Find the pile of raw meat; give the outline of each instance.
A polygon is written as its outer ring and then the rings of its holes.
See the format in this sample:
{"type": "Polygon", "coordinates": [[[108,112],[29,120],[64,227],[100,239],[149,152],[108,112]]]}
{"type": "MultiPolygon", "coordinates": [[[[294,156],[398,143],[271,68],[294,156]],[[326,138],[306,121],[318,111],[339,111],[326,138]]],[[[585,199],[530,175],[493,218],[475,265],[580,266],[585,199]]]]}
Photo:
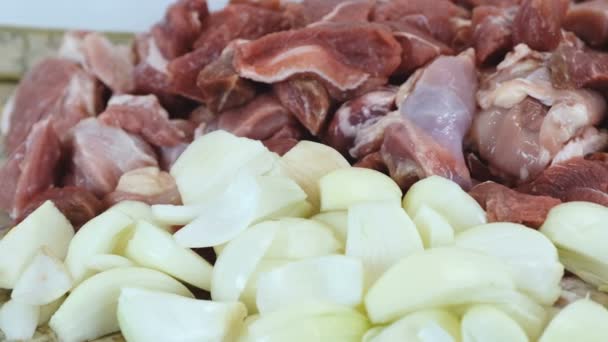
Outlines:
{"type": "Polygon", "coordinates": [[[508,221],[540,226],[549,209],[563,201],[583,200],[608,205],[608,135],[603,126],[607,108],[604,90],[608,88],[608,53],[600,51],[608,46],[608,1],[595,0],[571,4],[568,0],[304,0],[298,3],[275,0],[235,0],[220,12],[209,13],[205,0],[179,0],[169,8],[163,20],[135,38],[133,46],[114,46],[99,33],[74,32],[67,35],[57,57],[44,60],[26,75],[3,114],[2,130],[9,159],[0,171],[0,204],[17,222],[49,198],[78,227],[113,203],[131,198],[152,204],[181,203],[174,181],[166,171],[190,142],[198,136],[219,129],[262,141],[270,149],[282,155],[302,139],[317,140],[338,149],[355,165],[385,171],[405,189],[420,179],[434,174],[451,179],[470,192],[488,212],[490,221],[508,221]]]}

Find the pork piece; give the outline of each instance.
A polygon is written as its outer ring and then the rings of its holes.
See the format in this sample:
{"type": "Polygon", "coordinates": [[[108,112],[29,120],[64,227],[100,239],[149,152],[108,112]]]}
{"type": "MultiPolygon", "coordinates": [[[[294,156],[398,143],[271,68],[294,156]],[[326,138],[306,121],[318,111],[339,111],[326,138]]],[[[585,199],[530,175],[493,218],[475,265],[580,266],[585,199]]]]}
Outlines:
{"type": "Polygon", "coordinates": [[[22,214],[29,200],[35,195],[46,190],[54,184],[57,168],[61,154],[61,143],[53,127],[51,119],[47,118],[34,124],[26,139],[10,155],[0,170],[0,178],[4,187],[0,193],[0,209],[7,211],[12,218],[17,218],[22,214]]]}
{"type": "Polygon", "coordinates": [[[481,65],[492,63],[497,60],[502,60],[505,54],[512,49],[513,45],[512,28],[514,19],[517,12],[518,7],[507,7],[481,6],[473,9],[473,17],[472,21],[473,31],[473,42],[476,52],[477,63],[481,65]]]}
{"type": "Polygon", "coordinates": [[[455,2],[459,4],[468,8],[473,8],[481,6],[488,6],[505,7],[509,7],[515,5],[517,5],[522,1],[518,0],[459,0],[455,2]]]}
{"type": "Polygon", "coordinates": [[[139,35],[135,38],[134,47],[137,59],[137,63],[133,71],[134,83],[134,92],[138,94],[153,94],[162,100],[163,104],[178,102],[177,96],[172,94],[169,81],[167,66],[169,62],[160,50],[154,37],[150,34],[145,33],[139,35]]]}
{"type": "Polygon", "coordinates": [[[523,192],[535,195],[549,196],[557,198],[565,202],[570,201],[585,201],[594,202],[603,205],[608,206],[608,165],[604,153],[597,156],[592,156],[588,158],[578,157],[553,165],[545,170],[535,179],[527,184],[522,185],[517,189],[523,192]]]}
{"type": "Polygon", "coordinates": [[[522,0],[521,4],[514,20],[513,29],[513,39],[515,44],[523,43],[527,45],[531,48],[538,51],[550,51],[556,48],[559,44],[562,37],[561,26],[568,10],[569,0],[522,0]]]}
{"type": "Polygon", "coordinates": [[[563,27],[567,30],[573,32],[591,46],[600,48],[605,47],[608,43],[608,3],[604,0],[593,0],[572,4],[563,22],[563,27]]]}
{"type": "Polygon", "coordinates": [[[420,29],[430,31],[434,37],[447,44],[452,42],[456,33],[453,18],[465,18],[470,16],[467,10],[454,4],[448,0],[436,0],[432,1],[422,0],[379,0],[377,3],[373,16],[373,21],[405,21],[416,26],[420,29]]]}
{"type": "Polygon", "coordinates": [[[203,28],[203,25],[209,14],[206,1],[204,0],[179,0],[168,8],[163,21],[155,25],[151,31],[157,45],[163,56],[169,59],[174,59],[192,50],[193,44],[200,35],[203,28]]]}
{"type": "Polygon", "coordinates": [[[256,93],[255,85],[251,81],[241,78],[233,67],[233,63],[235,47],[240,42],[234,41],[225,48],[220,57],[206,66],[199,74],[197,80],[197,85],[201,91],[201,97],[208,108],[217,113],[244,105],[255,97],[256,93]]]}
{"type": "Polygon", "coordinates": [[[469,193],[486,211],[489,222],[509,222],[522,224],[534,228],[539,228],[544,222],[549,211],[555,206],[562,202],[558,199],[547,196],[537,196],[525,194],[493,182],[484,182],[472,188],[469,193]]]}
{"type": "Polygon", "coordinates": [[[256,39],[272,32],[284,30],[289,28],[289,23],[280,12],[249,5],[229,5],[223,10],[210,15],[199,38],[194,44],[195,50],[171,61],[168,66],[172,88],[178,93],[192,99],[203,102],[206,101],[197,85],[197,77],[201,70],[220,56],[222,52],[230,42],[236,39],[256,39]]]}
{"type": "Polygon", "coordinates": [[[275,94],[283,106],[296,117],[303,126],[313,135],[317,135],[324,126],[332,102],[326,89],[323,84],[314,78],[298,77],[275,84],[273,88],[275,94]]]}
{"type": "Polygon", "coordinates": [[[353,167],[359,167],[373,169],[384,173],[388,173],[388,170],[382,156],[381,152],[373,152],[364,157],[354,164],[353,167]]]}
{"type": "Polygon", "coordinates": [[[608,53],[584,49],[581,47],[565,43],[560,45],[552,55],[549,66],[554,84],[567,88],[571,87],[578,88],[594,88],[600,90],[608,90],[608,53]]]}
{"type": "Polygon", "coordinates": [[[169,147],[165,146],[158,147],[159,163],[162,170],[168,171],[174,163],[185,150],[193,140],[195,131],[198,125],[191,121],[179,119],[174,119],[170,122],[176,129],[180,130],[185,137],[186,142],[183,142],[177,145],[169,147]]]}
{"type": "MultiPolygon", "coordinates": [[[[605,100],[596,92],[589,90],[557,89],[552,83],[546,61],[550,55],[533,51],[524,45],[518,45],[497,68],[496,72],[482,78],[482,85],[478,95],[478,102],[482,110],[476,118],[471,131],[472,141],[482,159],[488,162],[495,175],[499,175],[502,179],[522,182],[533,178],[541,172],[566,145],[585,133],[590,134],[589,128],[600,123],[604,118],[606,106],[605,100]]],[[[586,137],[585,142],[602,141],[601,137],[586,137]]],[[[585,143],[585,147],[604,147],[585,143]]],[[[587,148],[584,152],[596,152],[587,148]]]]}
{"type": "Polygon", "coordinates": [[[126,172],[139,168],[149,166],[158,166],[155,154],[151,147],[143,140],[137,136],[130,134],[119,128],[104,125],[96,119],[91,118],[82,121],[73,128],[69,142],[72,153],[71,168],[69,176],[71,184],[86,189],[101,198],[115,189],[120,176],[126,172]]]}
{"type": "Polygon", "coordinates": [[[278,10],[281,9],[282,1],[280,0],[230,0],[229,4],[245,4],[262,7],[274,10],[278,10]]]}
{"type": "Polygon", "coordinates": [[[391,177],[405,188],[417,179],[432,175],[439,175],[454,181],[466,189],[471,186],[471,179],[463,156],[463,139],[469,129],[476,111],[475,96],[477,89],[477,81],[474,52],[470,49],[457,56],[442,56],[438,58],[417,75],[413,76],[415,81],[406,83],[400,92],[405,93],[403,101],[399,95],[397,101],[401,122],[393,123],[385,133],[381,151],[384,160],[388,167],[391,177]]]}
{"type": "Polygon", "coordinates": [[[74,187],[54,188],[54,187],[36,195],[30,200],[20,216],[15,221],[20,222],[41,205],[48,200],[52,201],[57,208],[62,212],[71,223],[76,230],[87,222],[102,212],[106,208],[100,200],[96,198],[93,194],[86,190],[78,187],[74,187]]]}
{"type": "Polygon", "coordinates": [[[151,205],[158,204],[166,204],[181,205],[181,198],[174,179],[169,173],[162,171],[157,167],[146,167],[129,171],[123,174],[120,178],[115,190],[104,198],[106,205],[111,206],[122,201],[130,200],[144,202],[151,205]]]}
{"type": "Polygon", "coordinates": [[[294,147],[300,140],[290,138],[278,139],[271,138],[263,141],[263,143],[271,152],[275,152],[280,156],[282,156],[294,147]]]}
{"type": "Polygon", "coordinates": [[[117,45],[112,44],[106,37],[99,33],[91,32],[76,31],[65,34],[62,45],[59,51],[60,56],[74,61],[81,64],[84,68],[107,86],[115,93],[125,93],[133,91],[134,87],[134,78],[133,74],[134,64],[134,56],[129,46],[117,45]]]}
{"type": "Polygon", "coordinates": [[[359,151],[370,152],[379,149],[383,139],[383,129],[377,127],[373,127],[380,119],[396,108],[395,103],[395,99],[397,91],[397,87],[384,87],[351,100],[343,104],[335,113],[324,136],[324,142],[331,146],[345,155],[349,155],[352,157],[362,157],[367,153],[359,153],[359,151]],[[359,147],[351,155],[351,150],[356,145],[359,147]],[[372,127],[374,129],[366,129],[372,127]],[[356,140],[359,144],[355,144],[356,140]]]}
{"type": "Polygon", "coordinates": [[[50,118],[55,131],[62,140],[70,128],[84,118],[96,115],[101,101],[101,93],[96,80],[73,62],[65,59],[50,58],[42,61],[29,71],[21,81],[17,89],[12,102],[11,110],[4,113],[3,122],[9,124],[3,126],[3,131],[7,132],[5,143],[6,150],[10,155],[24,141],[35,123],[46,118],[50,118]]]}
{"type": "Polygon", "coordinates": [[[249,43],[237,47],[235,58],[235,68],[242,77],[265,83],[276,83],[300,74],[313,74],[332,86],[342,91],[355,90],[371,78],[381,78],[390,76],[400,64],[401,46],[393,37],[391,32],[383,26],[365,23],[329,23],[319,26],[271,34],[249,43]]]}
{"type": "Polygon", "coordinates": [[[401,62],[400,66],[395,72],[396,75],[409,75],[411,72],[424,65],[438,56],[441,55],[453,54],[453,50],[448,46],[442,42],[434,38],[428,30],[424,28],[420,28],[405,21],[388,21],[381,23],[391,28],[396,39],[400,44],[402,49],[401,62]]]}
{"type": "Polygon", "coordinates": [[[130,133],[139,135],[150,144],[157,146],[161,146],[172,147],[182,143],[186,142],[184,133],[176,127],[170,122],[168,113],[160,104],[156,96],[152,95],[143,96],[127,95],[115,95],[109,101],[106,110],[98,117],[99,121],[105,125],[119,127],[130,133]]]}
{"type": "Polygon", "coordinates": [[[224,130],[232,133],[238,136],[259,140],[265,140],[271,138],[285,126],[298,125],[295,119],[289,112],[274,96],[268,95],[261,95],[243,107],[227,111],[216,117],[210,122],[205,122],[201,124],[197,130],[199,134],[204,134],[216,130],[224,130]]]}
{"type": "Polygon", "coordinates": [[[315,25],[319,23],[332,22],[347,22],[368,21],[374,6],[374,1],[368,0],[303,0],[304,14],[305,18],[311,25],[315,25]]]}

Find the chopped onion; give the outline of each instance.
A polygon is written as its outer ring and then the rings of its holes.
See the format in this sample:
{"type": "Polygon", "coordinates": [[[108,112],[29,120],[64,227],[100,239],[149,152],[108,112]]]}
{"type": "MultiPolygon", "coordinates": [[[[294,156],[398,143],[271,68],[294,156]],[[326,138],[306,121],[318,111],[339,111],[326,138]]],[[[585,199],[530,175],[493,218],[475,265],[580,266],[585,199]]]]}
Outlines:
{"type": "Polygon", "coordinates": [[[415,217],[413,219],[415,225],[422,239],[425,248],[431,248],[445,246],[452,244],[454,240],[454,229],[447,220],[433,209],[423,204],[418,210],[415,217]]]}
{"type": "Polygon", "coordinates": [[[323,302],[353,307],[361,303],[363,292],[363,266],[358,259],[340,255],[334,255],[293,262],[261,275],[258,281],[257,300],[258,311],[263,315],[267,313],[292,306],[297,306],[307,302],[323,302]]]}
{"type": "Polygon", "coordinates": [[[462,318],[462,342],[484,342],[488,341],[497,342],[528,342],[528,338],[523,330],[513,319],[503,312],[489,305],[479,305],[469,308],[462,318]]]}
{"type": "Polygon", "coordinates": [[[38,323],[39,315],[39,307],[27,304],[19,301],[9,300],[8,302],[4,303],[0,309],[0,329],[4,334],[5,340],[15,341],[30,340],[34,334],[38,323]]]}
{"type": "Polygon", "coordinates": [[[397,321],[375,333],[375,335],[366,341],[373,342],[391,342],[395,341],[422,342],[452,342],[459,341],[460,333],[460,325],[458,317],[452,313],[442,310],[431,309],[416,312],[409,314],[397,321]]]}
{"type": "Polygon", "coordinates": [[[271,221],[279,225],[277,234],[271,246],[265,255],[265,259],[290,259],[295,260],[312,257],[334,254],[344,249],[344,246],[336,239],[331,231],[323,224],[312,220],[295,218],[284,218],[277,221],[271,221]]]}
{"type": "Polygon", "coordinates": [[[127,267],[132,267],[136,265],[130,260],[124,257],[118,255],[110,254],[98,254],[92,257],[91,257],[87,264],[87,267],[95,272],[101,272],[109,270],[114,268],[127,267]]]}
{"type": "Polygon", "coordinates": [[[375,201],[373,202],[364,202],[350,206],[348,213],[348,229],[346,247],[346,255],[360,259],[363,263],[365,271],[365,281],[366,287],[370,286],[391,266],[406,256],[423,250],[422,242],[414,224],[397,201],[375,201]]]}
{"type": "Polygon", "coordinates": [[[330,228],[331,228],[338,240],[345,244],[347,235],[348,225],[348,212],[344,210],[342,211],[334,211],[321,213],[316,215],[312,217],[312,219],[326,224],[330,228]]]}
{"type": "Polygon", "coordinates": [[[154,218],[158,222],[169,225],[187,225],[197,218],[203,210],[205,204],[195,204],[191,205],[180,206],[174,205],[154,205],[151,207],[154,218]]]}
{"type": "Polygon", "coordinates": [[[538,342],[550,342],[595,341],[599,342],[608,341],[608,310],[604,307],[588,299],[581,299],[569,305],[560,312],[554,317],[545,330],[538,342]]]}

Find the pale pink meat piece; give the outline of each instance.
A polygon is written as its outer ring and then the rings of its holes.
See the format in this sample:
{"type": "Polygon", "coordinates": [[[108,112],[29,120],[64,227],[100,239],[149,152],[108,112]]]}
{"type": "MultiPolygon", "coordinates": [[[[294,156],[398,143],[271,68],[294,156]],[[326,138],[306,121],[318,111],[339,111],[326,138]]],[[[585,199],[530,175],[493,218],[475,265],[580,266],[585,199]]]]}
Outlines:
{"type": "Polygon", "coordinates": [[[2,120],[9,123],[2,128],[6,132],[5,146],[8,153],[12,153],[25,140],[34,124],[42,119],[50,118],[55,131],[62,140],[70,128],[84,118],[96,115],[101,101],[101,90],[96,80],[82,69],[75,63],[66,59],[50,58],[42,61],[29,71],[21,81],[14,96],[10,109],[2,120]]]}
{"type": "Polygon", "coordinates": [[[131,92],[134,88],[134,78],[133,74],[134,64],[134,56],[129,46],[123,45],[113,45],[104,35],[94,32],[87,32],[77,31],[67,33],[64,37],[59,53],[61,57],[71,59],[81,64],[86,70],[97,78],[107,86],[115,93],[126,93],[131,92]]]}
{"type": "Polygon", "coordinates": [[[561,87],[588,88],[592,88],[604,91],[608,89],[608,53],[598,51],[588,50],[574,44],[562,43],[554,52],[549,63],[553,82],[561,87]]]}
{"type": "Polygon", "coordinates": [[[291,112],[308,131],[314,135],[317,135],[325,125],[326,121],[332,102],[326,89],[322,83],[313,78],[299,77],[275,84],[273,88],[274,92],[281,103],[287,110],[291,112]]]}
{"type": "Polygon", "coordinates": [[[505,54],[512,49],[513,45],[512,28],[514,19],[518,9],[517,7],[507,7],[481,6],[473,9],[472,25],[473,27],[473,42],[476,52],[476,57],[478,64],[486,64],[495,62],[497,59],[502,60],[505,54]]]}
{"type": "Polygon", "coordinates": [[[367,0],[303,0],[304,14],[311,25],[316,25],[317,23],[332,22],[345,22],[368,21],[370,18],[375,1],[367,0]]]}
{"type": "Polygon", "coordinates": [[[130,134],[119,128],[104,125],[96,119],[92,118],[82,121],[72,129],[70,140],[70,147],[72,151],[71,168],[69,176],[72,184],[90,191],[97,196],[101,197],[114,190],[121,175],[131,170],[148,166],[158,166],[154,151],[146,142],[137,136],[130,134]]]}
{"type": "Polygon", "coordinates": [[[155,167],[146,167],[129,171],[123,174],[118,181],[116,189],[105,197],[104,201],[107,206],[110,206],[120,202],[130,200],[143,202],[151,205],[158,204],[166,204],[181,205],[181,198],[174,179],[170,174],[155,167]]]}
{"type": "Polygon", "coordinates": [[[163,20],[152,28],[151,32],[162,54],[169,59],[173,59],[182,55],[192,50],[193,45],[200,35],[209,14],[206,1],[204,0],[178,0],[168,8],[163,20]]]}
{"type": "Polygon", "coordinates": [[[285,1],[279,0],[230,0],[229,4],[245,4],[262,7],[274,10],[278,10],[281,9],[282,3],[285,1]]]}
{"type": "Polygon", "coordinates": [[[367,155],[354,164],[353,167],[359,167],[373,169],[384,173],[388,173],[387,167],[380,152],[374,152],[367,155]]]}
{"type": "Polygon", "coordinates": [[[408,186],[414,179],[434,175],[438,175],[453,180],[465,188],[471,187],[471,179],[464,159],[463,146],[464,137],[470,128],[476,109],[475,96],[477,89],[477,78],[475,66],[475,58],[473,50],[468,50],[457,56],[441,56],[424,69],[402,101],[398,100],[400,122],[394,123],[385,134],[382,150],[383,157],[392,177],[402,186],[408,186]]]}
{"type": "Polygon", "coordinates": [[[572,4],[564,20],[563,25],[566,30],[573,32],[591,46],[600,48],[605,47],[608,43],[608,2],[604,0],[592,0],[572,4]]]}
{"type": "Polygon", "coordinates": [[[12,218],[17,218],[22,214],[27,204],[33,196],[53,186],[58,169],[58,165],[61,155],[61,143],[53,127],[51,120],[47,118],[34,124],[25,141],[9,155],[8,159],[0,170],[0,177],[4,186],[0,194],[0,208],[8,212],[12,218]]]}
{"type": "Polygon", "coordinates": [[[520,7],[514,19],[513,28],[513,39],[515,44],[523,43],[535,50],[540,51],[550,51],[556,48],[559,44],[562,38],[562,23],[568,10],[569,0],[522,0],[520,7]]]}
{"type": "Polygon", "coordinates": [[[170,122],[168,113],[160,104],[156,96],[152,95],[143,96],[129,95],[115,95],[109,100],[107,108],[98,118],[101,123],[111,126],[119,127],[130,133],[139,135],[150,144],[157,146],[173,147],[187,141],[185,134],[170,122]]]}
{"type": "Polygon", "coordinates": [[[235,68],[242,77],[265,83],[275,83],[286,80],[293,76],[305,74],[312,74],[342,91],[355,90],[371,78],[387,77],[393,73],[401,62],[401,46],[393,37],[391,32],[383,26],[365,23],[328,23],[319,26],[270,34],[255,41],[238,46],[235,58],[235,68]]]}

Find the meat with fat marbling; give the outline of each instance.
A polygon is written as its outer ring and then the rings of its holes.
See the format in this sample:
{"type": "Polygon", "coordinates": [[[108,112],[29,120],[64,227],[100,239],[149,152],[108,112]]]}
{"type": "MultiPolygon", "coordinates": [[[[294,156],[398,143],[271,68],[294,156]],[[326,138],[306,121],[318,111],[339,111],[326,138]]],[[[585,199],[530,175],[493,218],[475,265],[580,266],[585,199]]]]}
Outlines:
{"type": "Polygon", "coordinates": [[[123,174],[120,178],[115,190],[104,197],[104,201],[107,206],[111,206],[122,201],[137,201],[146,203],[150,205],[159,204],[164,204],[181,205],[181,198],[174,179],[168,172],[162,171],[157,167],[146,167],[129,171],[123,174]]]}
{"type": "Polygon", "coordinates": [[[604,0],[592,0],[571,4],[571,5],[564,20],[563,25],[566,30],[573,32],[591,46],[599,48],[608,46],[608,2],[604,0]]]}
{"type": "Polygon", "coordinates": [[[513,39],[515,44],[523,43],[535,50],[540,51],[550,51],[556,48],[559,44],[562,38],[562,23],[566,15],[570,1],[568,0],[522,0],[521,4],[517,13],[514,19],[513,28],[513,39]]]}

